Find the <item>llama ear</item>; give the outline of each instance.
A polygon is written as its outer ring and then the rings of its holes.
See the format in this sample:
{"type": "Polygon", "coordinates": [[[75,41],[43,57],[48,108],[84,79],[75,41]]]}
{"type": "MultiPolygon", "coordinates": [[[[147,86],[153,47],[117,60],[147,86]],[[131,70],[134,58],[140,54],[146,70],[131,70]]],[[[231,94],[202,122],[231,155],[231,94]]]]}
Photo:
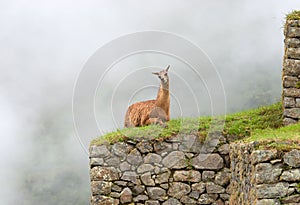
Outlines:
{"type": "Polygon", "coordinates": [[[166,69],[167,73],[170,67],[170,65],[168,65],[166,69]]]}
{"type": "Polygon", "coordinates": [[[160,75],[159,74],[158,72],[152,72],[152,74],[156,75],[160,75]]]}

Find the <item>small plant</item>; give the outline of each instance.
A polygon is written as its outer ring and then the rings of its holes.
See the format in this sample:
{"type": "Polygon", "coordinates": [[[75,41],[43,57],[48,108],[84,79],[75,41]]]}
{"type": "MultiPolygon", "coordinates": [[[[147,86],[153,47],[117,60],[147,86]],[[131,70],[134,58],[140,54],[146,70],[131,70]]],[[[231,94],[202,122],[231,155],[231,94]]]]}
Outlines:
{"type": "Polygon", "coordinates": [[[286,18],[288,19],[286,20],[300,20],[300,11],[299,10],[295,10],[291,12],[292,13],[287,14],[286,18]]]}
{"type": "Polygon", "coordinates": [[[296,85],[296,88],[299,89],[300,89],[300,83],[299,81],[296,85]]]}

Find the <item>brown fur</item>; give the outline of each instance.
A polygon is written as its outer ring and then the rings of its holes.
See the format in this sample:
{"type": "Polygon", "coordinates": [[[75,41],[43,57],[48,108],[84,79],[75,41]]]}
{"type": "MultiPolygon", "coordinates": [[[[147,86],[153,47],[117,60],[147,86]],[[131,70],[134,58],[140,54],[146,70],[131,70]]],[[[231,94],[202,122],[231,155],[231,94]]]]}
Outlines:
{"type": "Polygon", "coordinates": [[[129,106],[125,116],[125,120],[124,127],[135,127],[148,125],[153,124],[159,124],[164,126],[165,122],[170,120],[170,104],[169,83],[169,79],[167,74],[169,67],[168,65],[167,69],[153,74],[157,75],[161,80],[161,82],[157,97],[155,100],[150,100],[146,101],[138,102],[129,106]]]}

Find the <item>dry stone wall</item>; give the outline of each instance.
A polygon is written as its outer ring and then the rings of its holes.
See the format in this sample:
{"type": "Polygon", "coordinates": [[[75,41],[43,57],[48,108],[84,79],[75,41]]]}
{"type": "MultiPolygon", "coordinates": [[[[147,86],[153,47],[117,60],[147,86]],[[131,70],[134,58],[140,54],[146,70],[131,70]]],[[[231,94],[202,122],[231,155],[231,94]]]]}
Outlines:
{"type": "Polygon", "coordinates": [[[228,204],[233,205],[279,205],[284,204],[293,205],[300,204],[300,150],[293,150],[284,152],[275,150],[257,150],[257,142],[247,144],[239,143],[228,143],[225,137],[221,136],[206,143],[201,142],[196,135],[184,135],[161,141],[136,138],[113,144],[90,145],[90,154],[91,198],[91,205],[116,205],[121,204],[144,205],[192,205],[201,204],[224,205],[228,204]]]}
{"type": "Polygon", "coordinates": [[[287,20],[284,33],[285,35],[285,51],[283,65],[283,96],[284,118],[284,124],[287,125],[297,123],[300,119],[300,20],[287,20]]]}
{"type": "Polygon", "coordinates": [[[201,143],[196,135],[185,135],[162,141],[142,139],[130,140],[113,144],[95,145],[90,146],[90,170],[92,191],[91,204],[94,205],[126,204],[147,205],[174,205],[185,204],[189,205],[200,204],[211,204],[220,205],[229,204],[228,200],[230,196],[228,186],[230,182],[230,176],[229,145],[224,138],[212,140],[208,143],[201,143]]]}
{"type": "Polygon", "coordinates": [[[279,205],[284,204],[293,205],[300,204],[300,150],[293,150],[285,152],[280,152],[276,150],[255,150],[255,143],[248,144],[231,144],[230,152],[231,164],[231,181],[230,188],[232,191],[230,198],[230,205],[279,205]]]}

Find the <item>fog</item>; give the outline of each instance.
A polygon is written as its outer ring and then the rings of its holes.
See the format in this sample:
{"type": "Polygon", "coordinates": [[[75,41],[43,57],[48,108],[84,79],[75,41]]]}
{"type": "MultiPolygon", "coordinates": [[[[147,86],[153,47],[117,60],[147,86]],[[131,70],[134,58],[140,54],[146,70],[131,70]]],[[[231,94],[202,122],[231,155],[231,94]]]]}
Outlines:
{"type": "MultiPolygon", "coordinates": [[[[263,1],[213,0],[197,0],[185,1],[181,0],[151,1],[67,1],[38,1],[14,0],[12,1],[0,1],[0,120],[1,139],[0,148],[0,182],[1,186],[0,204],[48,204],[89,204],[90,189],[89,184],[89,164],[86,152],[89,141],[96,136],[91,130],[89,121],[84,110],[77,109],[75,121],[73,123],[72,103],[74,103],[73,94],[83,69],[97,57],[96,53],[113,40],[132,33],[144,31],[162,31],[181,36],[197,45],[211,62],[210,66],[218,73],[223,85],[227,101],[226,106],[227,113],[233,112],[276,102],[280,100],[281,90],[281,71],[283,52],[283,28],[285,15],[293,10],[300,9],[300,2],[295,0],[277,1],[267,0],[263,1]],[[76,122],[81,115],[85,123],[76,122]],[[75,129],[84,131],[78,134],[75,129]]],[[[159,80],[150,73],[170,64],[171,90],[173,94],[171,113],[172,117],[210,115],[209,99],[205,97],[204,80],[198,82],[181,62],[171,57],[154,54],[141,54],[117,63],[104,80],[101,88],[97,90],[95,99],[97,120],[101,123],[99,133],[104,133],[122,127],[125,110],[128,104],[142,99],[155,97],[159,80]],[[152,86],[132,96],[138,86],[152,86]],[[186,109],[195,93],[196,97],[192,109],[186,109]],[[194,89],[198,85],[201,92],[186,92],[189,88],[194,89]],[[105,95],[115,89],[113,98],[105,95]],[[197,102],[200,107],[199,112],[194,112],[197,102]],[[132,72],[128,78],[122,80],[123,76],[132,72]],[[105,103],[109,104],[111,110],[106,110],[105,103]],[[203,97],[203,101],[197,99],[203,97]]],[[[82,91],[78,98],[84,99],[86,94],[82,91]]],[[[99,68],[99,74],[107,68],[99,68]]]]}

